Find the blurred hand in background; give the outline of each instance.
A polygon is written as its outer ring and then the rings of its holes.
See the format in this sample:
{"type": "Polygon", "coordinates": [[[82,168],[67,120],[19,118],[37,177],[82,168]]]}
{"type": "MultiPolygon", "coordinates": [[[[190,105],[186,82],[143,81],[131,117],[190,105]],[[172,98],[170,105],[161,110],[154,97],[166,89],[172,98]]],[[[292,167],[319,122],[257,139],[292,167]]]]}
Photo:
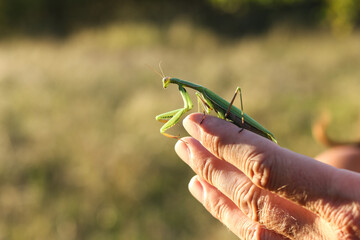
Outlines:
{"type": "MultiPolygon", "coordinates": [[[[360,237],[360,191],[356,191],[356,187],[360,185],[360,175],[354,172],[336,168],[300,154],[289,151],[251,132],[245,130],[240,133],[237,126],[212,116],[207,116],[201,125],[203,114],[192,114],[184,120],[184,126],[192,137],[185,138],[177,143],[175,147],[177,153],[197,174],[191,181],[189,185],[190,192],[203,204],[208,211],[239,237],[243,239],[354,239],[360,237]]],[[[336,155],[330,154],[319,155],[319,159],[325,162],[334,163],[334,157],[340,162],[349,155],[344,153],[336,155]]]]}

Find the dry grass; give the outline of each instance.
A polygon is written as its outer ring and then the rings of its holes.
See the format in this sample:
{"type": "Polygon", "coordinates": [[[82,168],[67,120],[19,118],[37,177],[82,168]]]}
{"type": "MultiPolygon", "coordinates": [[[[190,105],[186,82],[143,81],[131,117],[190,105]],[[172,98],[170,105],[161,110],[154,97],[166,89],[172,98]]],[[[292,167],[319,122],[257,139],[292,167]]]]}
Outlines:
{"type": "MultiPolygon", "coordinates": [[[[187,192],[186,184],[192,173],[177,157],[173,151],[174,140],[163,138],[159,133],[160,123],[155,122],[154,115],[182,106],[181,98],[176,88],[162,89],[160,78],[147,68],[146,63],[156,67],[160,59],[167,74],[205,85],[226,98],[230,98],[237,85],[241,86],[244,94],[245,111],[259,121],[276,135],[281,145],[301,153],[312,156],[323,149],[311,138],[311,122],[324,110],[330,111],[334,118],[330,134],[348,140],[359,137],[360,37],[358,33],[342,38],[333,38],[325,33],[290,32],[276,29],[266,36],[245,38],[238,40],[224,40],[205,30],[195,28],[186,22],[177,22],[169,29],[159,29],[155,26],[143,24],[119,24],[100,29],[83,31],[66,40],[22,38],[3,40],[0,46],[0,239],[234,239],[232,234],[210,217],[187,192]]],[[[180,126],[172,132],[185,134],[180,126]]]]}

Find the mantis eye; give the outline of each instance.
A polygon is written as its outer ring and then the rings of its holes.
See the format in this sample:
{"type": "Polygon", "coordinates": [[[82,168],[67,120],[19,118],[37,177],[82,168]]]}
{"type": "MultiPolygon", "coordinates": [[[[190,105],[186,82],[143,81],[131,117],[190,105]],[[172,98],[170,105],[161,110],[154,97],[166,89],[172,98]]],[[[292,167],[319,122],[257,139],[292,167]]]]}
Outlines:
{"type": "Polygon", "coordinates": [[[168,84],[169,86],[170,81],[170,77],[164,77],[162,80],[163,84],[163,88],[167,88],[168,84]]]}

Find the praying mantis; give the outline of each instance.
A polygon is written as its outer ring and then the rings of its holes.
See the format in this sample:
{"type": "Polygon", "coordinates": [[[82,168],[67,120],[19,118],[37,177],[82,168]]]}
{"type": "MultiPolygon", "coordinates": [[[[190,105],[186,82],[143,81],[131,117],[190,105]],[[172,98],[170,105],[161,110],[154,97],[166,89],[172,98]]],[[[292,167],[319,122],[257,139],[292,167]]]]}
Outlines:
{"type": "Polygon", "coordinates": [[[199,108],[202,107],[204,112],[204,121],[205,116],[205,112],[209,114],[213,109],[219,118],[226,120],[240,127],[240,133],[244,128],[276,143],[277,141],[273,134],[252,118],[243,112],[242,96],[240,87],[237,88],[231,101],[228,102],[210,90],[200,85],[187,81],[171,77],[165,77],[163,73],[162,77],[163,88],[167,88],[171,84],[177,84],[185,106],[182,108],[167,112],[156,116],[156,120],[165,123],[160,129],[160,133],[167,137],[179,139],[179,137],[166,133],[167,130],[177,124],[186,112],[192,109],[193,104],[185,88],[186,87],[196,90],[196,94],[199,108]],[[241,104],[241,110],[232,104],[239,93],[241,104]]]}

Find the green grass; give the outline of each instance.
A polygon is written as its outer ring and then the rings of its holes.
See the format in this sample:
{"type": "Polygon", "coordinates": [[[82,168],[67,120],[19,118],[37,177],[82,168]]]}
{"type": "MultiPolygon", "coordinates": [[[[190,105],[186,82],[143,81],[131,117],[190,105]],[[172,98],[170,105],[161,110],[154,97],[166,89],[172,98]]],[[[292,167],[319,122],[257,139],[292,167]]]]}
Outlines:
{"type": "MultiPolygon", "coordinates": [[[[303,154],[313,156],[324,149],[311,138],[311,124],[324,109],[332,113],[333,121],[330,130],[332,136],[347,140],[359,138],[360,80],[360,33],[342,38],[334,38],[323,32],[291,32],[275,28],[265,36],[247,37],[237,40],[222,39],[204,29],[196,29],[185,21],[174,23],[170,29],[160,29],[153,25],[127,23],[80,32],[66,40],[14,38],[0,41],[0,239],[232,239],[236,239],[227,229],[213,219],[188,193],[187,182],[193,174],[178,158],[173,150],[174,140],[163,137],[158,131],[162,124],[155,121],[155,115],[183,106],[177,87],[162,88],[160,77],[147,68],[146,64],[156,67],[161,60],[165,74],[205,85],[228,100],[237,86],[242,86],[245,111],[274,133],[281,145],[303,154]]],[[[186,135],[180,126],[170,131],[186,135]]]]}

